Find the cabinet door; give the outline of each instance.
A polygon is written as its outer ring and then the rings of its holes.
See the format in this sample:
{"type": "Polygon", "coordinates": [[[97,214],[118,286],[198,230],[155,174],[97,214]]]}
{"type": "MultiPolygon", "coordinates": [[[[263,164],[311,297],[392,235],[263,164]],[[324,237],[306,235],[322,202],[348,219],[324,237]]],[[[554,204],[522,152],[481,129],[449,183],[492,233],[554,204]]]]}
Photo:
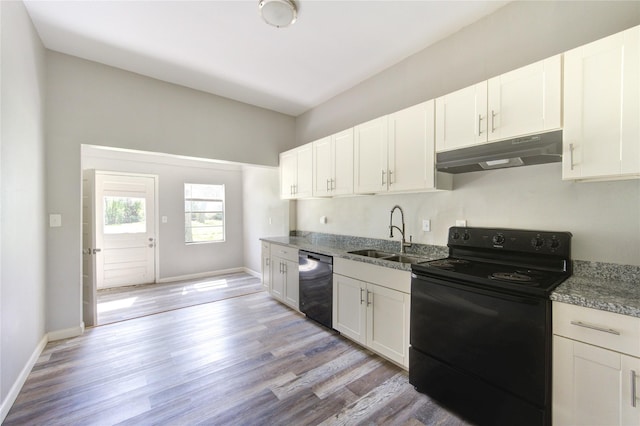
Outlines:
{"type": "Polygon", "coordinates": [[[332,195],[346,195],[353,194],[354,188],[354,130],[351,128],[336,134],[332,136],[332,140],[335,154],[334,159],[334,172],[332,186],[333,191],[332,195]]]}
{"type": "Polygon", "coordinates": [[[265,290],[269,291],[270,287],[270,244],[263,241],[262,244],[261,256],[262,258],[262,268],[261,273],[262,283],[265,290]]]}
{"type": "Polygon", "coordinates": [[[313,153],[312,144],[310,143],[296,149],[297,157],[297,178],[295,190],[295,198],[300,198],[311,197],[313,192],[313,153]]]}
{"type": "Polygon", "coordinates": [[[367,310],[367,320],[366,324],[367,338],[367,346],[403,366],[408,367],[409,327],[410,295],[372,284],[367,284],[366,298],[367,310]]]}
{"type": "Polygon", "coordinates": [[[623,404],[630,404],[630,396],[623,398],[623,387],[630,387],[629,377],[623,374],[622,363],[622,355],[616,352],[557,336],[553,336],[553,424],[557,426],[568,425],[623,425],[621,415],[623,404]]]}
{"type": "Polygon", "coordinates": [[[574,179],[614,177],[640,174],[640,26],[580,47],[565,53],[564,76],[564,123],[563,146],[563,179],[574,179]]]}
{"type": "Polygon", "coordinates": [[[333,278],[333,327],[342,334],[364,345],[366,344],[366,336],[365,332],[366,322],[366,310],[365,299],[366,283],[334,273],[333,278]]]}
{"type": "Polygon", "coordinates": [[[332,184],[334,177],[333,169],[334,165],[334,151],[331,137],[326,137],[314,142],[313,143],[313,196],[330,196],[332,184]]]}
{"type": "Polygon", "coordinates": [[[640,425],[640,400],[637,395],[640,389],[640,385],[639,381],[640,375],[640,359],[622,354],[622,379],[623,383],[622,392],[622,425],[640,425]],[[628,385],[623,384],[625,380],[628,380],[628,385]]]}
{"type": "Polygon", "coordinates": [[[434,125],[434,115],[435,101],[431,100],[394,113],[389,116],[389,147],[388,151],[389,185],[389,191],[407,191],[434,188],[435,184],[434,163],[435,148],[434,143],[435,134],[434,125]]]}
{"type": "Polygon", "coordinates": [[[561,54],[501,75],[488,80],[488,109],[487,113],[488,141],[493,141],[518,136],[542,132],[561,128],[561,54]]]}
{"type": "Polygon", "coordinates": [[[298,262],[284,261],[283,264],[284,272],[283,270],[284,282],[284,302],[299,311],[299,279],[298,262]]]}
{"type": "Polygon", "coordinates": [[[373,193],[386,191],[388,178],[387,173],[387,147],[388,143],[387,121],[388,117],[386,116],[358,125],[354,129],[354,189],[356,193],[373,193]]]}
{"type": "Polygon", "coordinates": [[[457,91],[436,99],[436,151],[444,151],[479,144],[487,141],[487,82],[485,81],[457,91]]]}
{"type": "Polygon", "coordinates": [[[286,199],[294,198],[294,191],[297,179],[297,153],[294,151],[288,151],[280,154],[280,171],[281,193],[281,198],[286,199]]]}
{"type": "Polygon", "coordinates": [[[285,285],[285,280],[284,269],[285,261],[278,257],[272,256],[270,263],[270,292],[273,297],[281,301],[284,301],[285,285]]]}

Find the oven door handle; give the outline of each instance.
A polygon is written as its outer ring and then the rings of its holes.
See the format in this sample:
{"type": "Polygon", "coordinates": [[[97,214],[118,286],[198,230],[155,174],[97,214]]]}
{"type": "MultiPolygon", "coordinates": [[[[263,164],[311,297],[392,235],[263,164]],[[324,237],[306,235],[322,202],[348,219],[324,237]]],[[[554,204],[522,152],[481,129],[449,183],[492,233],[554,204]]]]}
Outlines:
{"type": "MultiPolygon", "coordinates": [[[[520,296],[502,292],[500,291],[483,289],[468,285],[460,285],[441,278],[436,278],[433,282],[430,278],[423,275],[417,275],[412,272],[412,278],[420,281],[427,282],[427,285],[435,285],[454,288],[474,293],[501,299],[503,300],[530,305],[537,304],[540,299],[526,295],[520,296]]],[[[412,288],[412,295],[414,292],[418,293],[428,295],[428,291],[425,287],[417,291],[412,288]]]]}

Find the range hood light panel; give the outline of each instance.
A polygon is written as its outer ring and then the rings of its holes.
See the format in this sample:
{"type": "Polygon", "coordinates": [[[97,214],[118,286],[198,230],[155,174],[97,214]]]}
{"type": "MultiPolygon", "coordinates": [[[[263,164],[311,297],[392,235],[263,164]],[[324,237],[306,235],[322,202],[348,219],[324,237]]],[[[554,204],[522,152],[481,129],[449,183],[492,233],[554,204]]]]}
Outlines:
{"type": "Polygon", "coordinates": [[[525,165],[522,159],[518,157],[514,158],[495,160],[491,160],[483,162],[479,162],[479,164],[482,168],[487,170],[499,168],[515,167],[525,165]]]}
{"type": "Polygon", "coordinates": [[[510,160],[508,159],[502,159],[498,160],[493,160],[487,161],[484,163],[488,166],[492,166],[503,165],[509,163],[510,160]]]}

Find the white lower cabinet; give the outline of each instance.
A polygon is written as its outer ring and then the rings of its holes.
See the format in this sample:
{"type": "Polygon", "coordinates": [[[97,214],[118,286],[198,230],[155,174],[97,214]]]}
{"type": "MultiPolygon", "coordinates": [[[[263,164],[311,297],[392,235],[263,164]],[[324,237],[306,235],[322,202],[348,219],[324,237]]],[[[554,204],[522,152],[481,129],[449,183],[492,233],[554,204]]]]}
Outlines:
{"type": "Polygon", "coordinates": [[[263,286],[268,292],[270,289],[270,243],[262,241],[261,246],[261,257],[262,261],[261,274],[261,278],[263,286]]]}
{"type": "Polygon", "coordinates": [[[553,309],[554,334],[553,339],[553,422],[554,426],[571,425],[640,425],[640,401],[637,396],[638,380],[640,373],[640,361],[638,348],[640,325],[640,319],[602,311],[554,302],[553,309]]]}
{"type": "Polygon", "coordinates": [[[333,327],[345,336],[367,347],[408,369],[410,290],[410,273],[378,266],[336,258],[334,262],[333,293],[333,327]]]}
{"type": "Polygon", "coordinates": [[[298,250],[291,247],[275,244],[271,244],[270,253],[270,294],[275,298],[281,301],[299,311],[299,286],[298,263],[298,250]]]}

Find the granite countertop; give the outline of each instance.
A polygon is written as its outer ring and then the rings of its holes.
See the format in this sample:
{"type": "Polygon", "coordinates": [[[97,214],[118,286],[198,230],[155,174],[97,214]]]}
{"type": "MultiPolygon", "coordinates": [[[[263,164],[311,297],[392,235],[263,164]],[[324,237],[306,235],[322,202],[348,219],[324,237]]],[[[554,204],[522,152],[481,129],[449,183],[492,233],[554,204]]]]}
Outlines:
{"type": "MultiPolygon", "coordinates": [[[[374,239],[355,237],[349,237],[333,238],[314,235],[305,236],[266,237],[261,240],[322,254],[402,270],[411,271],[411,264],[385,260],[352,254],[347,252],[362,249],[374,249],[396,254],[399,252],[399,241],[374,239]]],[[[415,244],[407,250],[407,255],[422,258],[426,261],[447,257],[448,253],[447,247],[433,246],[415,244]]]]}
{"type": "MultiPolygon", "coordinates": [[[[551,300],[591,308],[637,317],[640,317],[640,266],[573,260],[573,275],[557,287],[551,294],[551,300]]],[[[364,249],[374,249],[394,253],[399,252],[399,241],[340,236],[325,234],[306,233],[302,235],[281,237],[266,237],[262,240],[335,257],[338,257],[401,270],[411,271],[411,264],[389,261],[352,254],[348,251],[364,249]]],[[[448,257],[448,247],[415,244],[407,250],[410,256],[422,257],[425,261],[448,257]]]]}
{"type": "Polygon", "coordinates": [[[551,295],[552,300],[636,317],[640,317],[640,266],[628,265],[621,265],[598,262],[574,261],[574,270],[573,275],[554,290],[551,295]]]}

